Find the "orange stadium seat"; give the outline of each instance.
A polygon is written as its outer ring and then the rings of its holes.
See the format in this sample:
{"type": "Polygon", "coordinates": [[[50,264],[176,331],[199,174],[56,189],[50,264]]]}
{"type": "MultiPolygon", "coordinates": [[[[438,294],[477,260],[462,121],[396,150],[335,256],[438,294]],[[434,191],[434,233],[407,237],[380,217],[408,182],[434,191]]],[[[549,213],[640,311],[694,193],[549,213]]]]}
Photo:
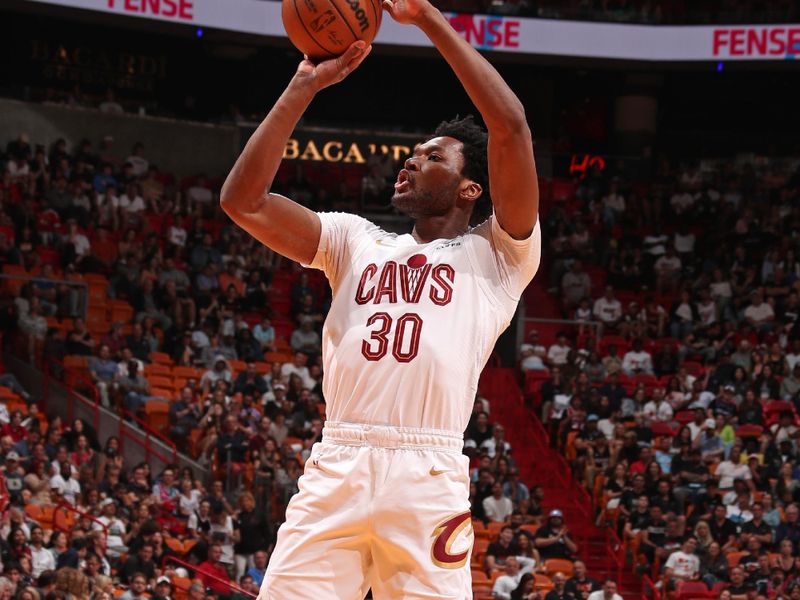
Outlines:
{"type": "Polygon", "coordinates": [[[169,424],[169,403],[161,400],[148,400],[144,406],[145,420],[149,426],[157,430],[165,429],[169,424]]]}
{"type": "Polygon", "coordinates": [[[256,362],[256,372],[261,375],[265,375],[271,372],[272,365],[267,362],[256,362]]]}
{"type": "Polygon", "coordinates": [[[150,352],[148,356],[152,362],[158,364],[168,366],[173,364],[173,359],[169,354],[162,352],[150,352]]]}
{"type": "Polygon", "coordinates": [[[545,572],[548,576],[552,576],[554,573],[561,572],[568,578],[572,576],[573,570],[573,565],[572,561],[564,559],[549,559],[544,561],[544,566],[545,572]]]}
{"type": "Polygon", "coordinates": [[[161,375],[149,374],[147,376],[148,381],[152,387],[168,388],[168,389],[173,387],[173,382],[172,378],[166,377],[161,375]]]}
{"type": "Polygon", "coordinates": [[[169,366],[167,366],[162,364],[152,363],[150,364],[146,364],[144,370],[146,376],[162,376],[168,378],[172,378],[172,371],[169,366]]]}
{"type": "Polygon", "coordinates": [[[539,573],[534,573],[534,587],[536,590],[546,594],[548,592],[553,589],[554,586],[551,579],[547,576],[539,573]]]}

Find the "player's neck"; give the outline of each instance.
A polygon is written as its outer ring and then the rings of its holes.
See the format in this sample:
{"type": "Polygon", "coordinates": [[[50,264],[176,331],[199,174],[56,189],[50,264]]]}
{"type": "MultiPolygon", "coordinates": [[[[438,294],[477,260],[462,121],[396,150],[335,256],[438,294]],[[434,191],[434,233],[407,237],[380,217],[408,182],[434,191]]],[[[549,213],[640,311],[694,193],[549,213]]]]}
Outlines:
{"type": "Polygon", "coordinates": [[[455,214],[451,214],[439,216],[426,216],[417,219],[413,228],[412,235],[418,243],[422,244],[430,242],[437,239],[452,239],[461,236],[467,232],[469,224],[469,215],[455,214]]]}

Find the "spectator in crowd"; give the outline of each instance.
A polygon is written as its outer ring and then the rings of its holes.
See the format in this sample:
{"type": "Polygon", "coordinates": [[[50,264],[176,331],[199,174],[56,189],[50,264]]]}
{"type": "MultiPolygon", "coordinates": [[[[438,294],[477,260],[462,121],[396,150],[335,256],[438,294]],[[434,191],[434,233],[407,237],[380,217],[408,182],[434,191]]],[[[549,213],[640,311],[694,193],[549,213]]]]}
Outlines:
{"type": "Polygon", "coordinates": [[[553,589],[548,592],[545,596],[545,600],[576,600],[573,594],[566,590],[566,576],[561,572],[555,572],[552,577],[553,589]]]}
{"type": "Polygon", "coordinates": [[[635,339],[632,344],[632,348],[624,356],[622,364],[622,368],[625,373],[630,376],[634,376],[640,373],[651,374],[653,373],[652,357],[650,353],[643,349],[642,341],[639,339],[635,339]]]}
{"type": "Polygon", "coordinates": [[[514,509],[512,501],[503,494],[503,484],[499,481],[495,481],[492,487],[492,495],[483,500],[484,513],[487,520],[500,523],[506,522],[511,515],[514,509]]]}
{"type": "Polygon", "coordinates": [[[547,357],[548,363],[555,366],[562,366],[566,365],[572,350],[568,342],[566,334],[562,332],[558,334],[558,335],[555,343],[548,348],[547,357]]]}
{"type": "Polygon", "coordinates": [[[522,556],[510,556],[506,559],[505,566],[505,573],[496,579],[492,588],[492,592],[495,598],[503,600],[510,600],[512,597],[512,592],[517,589],[523,576],[533,570],[535,560],[522,556]]]}
{"type": "Polygon", "coordinates": [[[579,559],[573,562],[573,575],[567,581],[565,585],[565,592],[569,593],[577,600],[587,600],[589,595],[593,592],[600,590],[600,584],[593,578],[587,575],[587,568],[585,563],[579,559]]]}
{"type": "Polygon", "coordinates": [[[152,559],[154,550],[153,545],[149,543],[143,543],[138,549],[136,553],[129,556],[122,565],[119,572],[119,578],[122,583],[129,583],[136,575],[144,576],[145,580],[145,587],[151,585],[155,582],[156,572],[156,566],[152,559]]]}
{"type": "Polygon", "coordinates": [[[597,320],[602,324],[603,328],[602,332],[607,333],[615,331],[622,317],[622,306],[619,300],[615,296],[613,286],[606,286],[604,295],[594,301],[593,313],[597,320]]]}
{"type": "Polygon", "coordinates": [[[120,597],[120,600],[137,600],[151,597],[146,591],[148,586],[147,578],[145,574],[138,572],[130,576],[130,588],[123,593],[120,597]]]}
{"type": "Polygon", "coordinates": [[[700,573],[700,561],[695,552],[697,545],[697,541],[692,537],[687,537],[683,543],[680,550],[671,553],[666,561],[664,573],[669,585],[671,589],[675,589],[679,581],[695,581],[699,579],[700,573]]]}
{"type": "Polygon", "coordinates": [[[220,544],[213,543],[208,549],[208,558],[197,566],[196,576],[212,593],[226,595],[229,591],[229,585],[230,580],[227,569],[220,561],[222,554],[222,548],[220,544]]]}
{"type": "Polygon", "coordinates": [[[588,600],[622,600],[622,596],[617,593],[617,582],[608,577],[603,583],[602,589],[591,593],[588,598],[588,600]]]}
{"type": "MultiPolygon", "coordinates": [[[[295,269],[220,219],[210,178],[202,176],[174,186],[137,148],[122,162],[109,138],[96,156],[89,143],[72,150],[62,139],[48,153],[20,135],[0,158],[6,175],[0,181],[0,259],[41,277],[9,300],[10,315],[2,339],[53,374],[73,382],[76,368],[57,365],[68,355],[89,357],[87,370],[106,407],[122,403],[136,413],[148,402],[152,352],[164,352],[185,368],[209,368],[204,381],[194,371],[172,372],[181,396],[170,403],[170,436],[180,449],[209,462],[215,475],[230,478],[228,490],[168,468],[156,482],[147,468],[127,463],[117,439],[104,448],[106,433],[41,420],[19,380],[0,378],[30,406],[0,402],[0,454],[8,501],[6,575],[38,577],[44,594],[55,591],[57,566],[59,591],[117,572],[131,579],[139,568],[119,561],[121,552],[135,559],[151,541],[163,555],[163,535],[200,539],[190,563],[205,559],[209,569],[261,581],[274,526],[263,510],[269,488],[277,491],[276,515],[297,486],[297,478],[322,427],[316,408],[322,402],[319,344],[301,344],[300,335],[316,336],[330,298],[305,270],[295,269]],[[80,303],[52,280],[79,276],[105,278],[114,326],[81,319],[80,303]],[[65,501],[108,526],[78,518],[73,528],[46,536],[21,509],[65,501]],[[304,351],[274,362],[272,371],[254,363],[266,352],[282,352],[287,343],[304,351]],[[298,336],[288,336],[286,318],[296,319],[298,336]],[[221,376],[214,370],[218,354],[227,360],[221,376]],[[216,543],[223,544],[218,560],[211,556],[216,543]],[[248,359],[246,369],[228,360],[248,359]]],[[[725,595],[737,599],[800,593],[784,584],[797,576],[793,556],[799,543],[797,421],[800,362],[798,230],[798,173],[780,172],[768,157],[755,167],[705,161],[704,167],[667,165],[655,186],[612,171],[580,180],[571,212],[557,205],[541,218],[557,256],[552,275],[571,317],[581,321],[546,352],[534,331],[520,351],[520,370],[551,370],[527,399],[544,414],[555,451],[575,451],[574,472],[605,498],[593,517],[614,522],[628,543],[641,533],[638,561],[664,565],[667,571],[649,574],[677,582],[688,560],[686,533],[697,540],[698,573],[707,584],[730,583],[725,595]],[[726,566],[729,554],[746,548],[751,572],[726,566]],[[602,297],[589,301],[595,274],[610,282],[602,297]],[[665,379],[634,385],[627,377],[645,373],[665,379]],[[778,562],[783,583],[772,581],[778,562]],[[602,324],[599,336],[588,320],[602,324]]],[[[541,523],[542,507],[561,500],[526,491],[542,471],[529,475],[526,438],[509,435],[520,447],[512,458],[504,398],[479,401],[464,439],[471,461],[473,515],[515,524],[490,545],[485,566],[494,571],[510,556],[532,554],[520,522],[541,526],[533,544],[546,560],[552,552],[574,558],[556,514],[541,523]]],[[[577,561],[563,592],[584,600],[598,591],[577,561]]],[[[312,203],[325,200],[304,175],[293,175],[287,186],[302,191],[312,203]]],[[[522,576],[510,594],[535,594],[533,579],[522,576]]],[[[202,584],[189,590],[191,597],[207,597],[202,584]]],[[[169,594],[165,581],[156,583],[155,595],[169,594]]],[[[145,590],[129,580],[131,597],[145,590]]],[[[231,591],[223,585],[209,597],[231,591]]],[[[144,587],[157,582],[146,574],[144,587]]]]}
{"type": "Polygon", "coordinates": [[[546,560],[552,558],[572,559],[577,550],[577,545],[573,540],[567,528],[564,523],[563,514],[560,510],[554,509],[549,512],[547,523],[540,527],[535,534],[534,544],[541,556],[542,560],[546,560]]]}
{"type": "Polygon", "coordinates": [[[489,544],[486,554],[486,571],[490,574],[496,569],[504,567],[506,560],[511,556],[517,556],[519,550],[517,545],[514,541],[514,532],[510,524],[502,527],[497,540],[489,544]]]}
{"type": "Polygon", "coordinates": [[[561,290],[563,294],[563,300],[567,310],[577,307],[583,299],[590,297],[591,291],[591,281],[588,275],[583,269],[582,261],[576,259],[572,264],[570,270],[565,273],[561,281],[561,290]]]}

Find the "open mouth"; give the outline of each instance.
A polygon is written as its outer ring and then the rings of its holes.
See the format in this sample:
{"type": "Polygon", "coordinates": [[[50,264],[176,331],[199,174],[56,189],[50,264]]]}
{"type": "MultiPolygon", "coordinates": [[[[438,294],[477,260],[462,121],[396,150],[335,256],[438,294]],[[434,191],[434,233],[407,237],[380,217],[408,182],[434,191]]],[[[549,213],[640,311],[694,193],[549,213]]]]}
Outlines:
{"type": "Polygon", "coordinates": [[[402,192],[406,191],[410,188],[412,184],[409,172],[405,169],[401,169],[398,175],[397,179],[394,185],[395,192],[402,192]]]}

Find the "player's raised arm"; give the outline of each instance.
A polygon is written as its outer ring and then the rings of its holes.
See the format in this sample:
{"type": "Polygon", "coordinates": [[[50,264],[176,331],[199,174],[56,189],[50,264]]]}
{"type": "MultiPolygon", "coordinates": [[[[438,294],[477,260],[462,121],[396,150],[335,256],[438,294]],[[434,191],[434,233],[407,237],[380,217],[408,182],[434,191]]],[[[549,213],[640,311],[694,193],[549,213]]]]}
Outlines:
{"type": "Polygon", "coordinates": [[[221,191],[221,206],[236,223],[274,251],[300,263],[309,263],[314,258],[319,242],[321,227],[319,219],[315,213],[285,197],[269,192],[283,156],[286,143],[300,118],[318,91],[342,80],[364,60],[372,48],[361,42],[356,42],[341,56],[315,65],[307,59],[303,60],[289,85],[252,136],[226,179],[221,191]]]}
{"type": "Polygon", "coordinates": [[[531,134],[522,104],[492,65],[454,31],[442,14],[427,0],[384,0],[384,7],[395,20],[401,23],[417,25],[430,39],[454,71],[483,118],[489,133],[488,153],[491,196],[498,221],[501,227],[514,238],[523,239],[529,236],[537,220],[539,197],[531,134]]]}

